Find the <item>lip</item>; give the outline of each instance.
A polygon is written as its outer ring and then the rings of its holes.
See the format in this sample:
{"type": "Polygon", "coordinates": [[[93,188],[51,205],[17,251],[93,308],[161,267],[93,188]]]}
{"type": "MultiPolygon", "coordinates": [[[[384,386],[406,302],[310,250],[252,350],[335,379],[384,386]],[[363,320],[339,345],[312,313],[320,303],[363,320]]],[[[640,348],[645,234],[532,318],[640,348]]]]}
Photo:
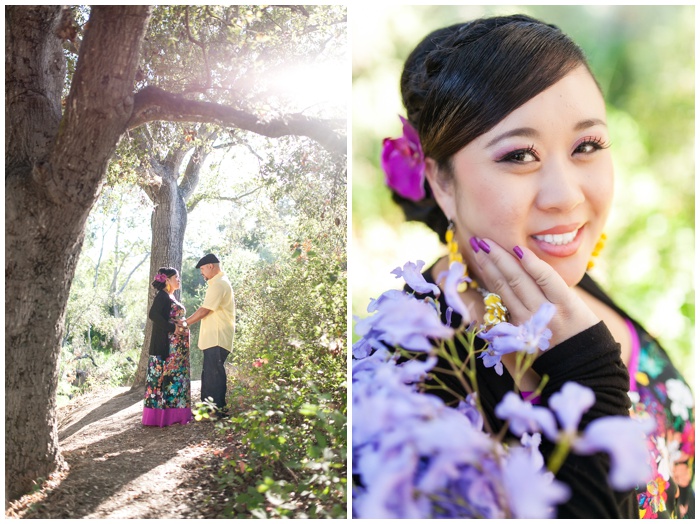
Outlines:
{"type": "Polygon", "coordinates": [[[566,257],[574,255],[579,249],[583,240],[583,235],[586,225],[579,226],[577,223],[576,225],[559,226],[531,235],[530,239],[541,252],[554,257],[566,257]],[[535,235],[539,236],[549,234],[565,234],[577,230],[575,229],[579,228],[573,241],[564,245],[554,245],[535,238],[535,235]]]}

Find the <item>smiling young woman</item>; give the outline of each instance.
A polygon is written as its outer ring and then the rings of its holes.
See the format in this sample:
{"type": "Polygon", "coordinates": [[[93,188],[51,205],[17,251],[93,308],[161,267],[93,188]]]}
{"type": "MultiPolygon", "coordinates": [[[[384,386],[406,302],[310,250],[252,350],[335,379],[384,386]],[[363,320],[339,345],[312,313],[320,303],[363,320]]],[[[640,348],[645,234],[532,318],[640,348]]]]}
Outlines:
{"type": "MultiPolygon", "coordinates": [[[[401,79],[401,92],[407,115],[402,139],[385,140],[382,160],[395,201],[401,205],[408,219],[424,222],[448,243],[451,255],[441,258],[422,274],[429,285],[440,285],[439,276],[455,258],[465,261],[473,283],[460,294],[470,318],[481,318],[493,304],[483,301],[487,293],[498,294],[513,324],[522,325],[545,304],[553,304],[551,348],[539,358],[522,378],[516,376],[515,354],[501,357],[506,372],[499,376],[480,361],[477,370],[480,398],[490,428],[496,433],[505,427],[493,411],[507,393],[515,389],[528,399],[546,374],[548,380],[536,402],[544,406],[567,380],[593,389],[596,404],[582,421],[582,428],[599,418],[613,415],[655,419],[658,427],[648,440],[653,476],[646,485],[622,493],[611,488],[604,475],[609,468],[603,457],[568,457],[557,476],[571,487],[572,497],[558,508],[558,518],[693,517],[694,410],[691,391],[658,343],[607,296],[586,273],[592,255],[599,247],[613,197],[614,174],[604,97],[579,47],[556,27],[520,14],[482,19],[438,29],[424,38],[407,58],[401,79]]],[[[467,396],[459,378],[438,372],[432,383],[448,387],[431,391],[453,405],[467,396]]],[[[461,320],[454,312],[448,321],[444,291],[438,298],[445,322],[459,328],[461,320]]],[[[554,448],[545,439],[541,445],[545,458],[554,448]]]]}

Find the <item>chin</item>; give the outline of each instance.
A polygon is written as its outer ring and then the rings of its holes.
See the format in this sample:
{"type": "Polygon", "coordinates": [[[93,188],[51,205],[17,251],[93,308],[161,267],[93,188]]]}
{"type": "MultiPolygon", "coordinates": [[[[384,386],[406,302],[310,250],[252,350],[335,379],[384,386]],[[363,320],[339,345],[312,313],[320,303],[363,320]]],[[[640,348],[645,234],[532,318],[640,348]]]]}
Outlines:
{"type": "Polygon", "coordinates": [[[551,265],[562,278],[569,287],[575,287],[581,280],[586,272],[587,261],[582,264],[579,261],[566,261],[568,262],[551,263],[551,265]]]}

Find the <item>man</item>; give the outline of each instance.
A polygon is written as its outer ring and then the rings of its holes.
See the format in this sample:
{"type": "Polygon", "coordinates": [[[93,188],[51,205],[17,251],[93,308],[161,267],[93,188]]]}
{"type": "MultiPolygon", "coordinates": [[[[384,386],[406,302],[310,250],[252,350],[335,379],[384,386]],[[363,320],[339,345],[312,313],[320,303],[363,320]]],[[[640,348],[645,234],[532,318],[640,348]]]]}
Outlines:
{"type": "Polygon", "coordinates": [[[196,265],[207,282],[207,289],[202,306],[185,320],[186,325],[191,325],[201,320],[201,325],[198,344],[200,350],[203,350],[204,358],[202,374],[201,399],[212,398],[217,408],[217,417],[221,418],[227,415],[225,406],[226,402],[226,376],[224,364],[232,348],[235,331],[235,306],[232,288],[229,280],[221,269],[219,259],[213,254],[206,254],[196,265]]]}

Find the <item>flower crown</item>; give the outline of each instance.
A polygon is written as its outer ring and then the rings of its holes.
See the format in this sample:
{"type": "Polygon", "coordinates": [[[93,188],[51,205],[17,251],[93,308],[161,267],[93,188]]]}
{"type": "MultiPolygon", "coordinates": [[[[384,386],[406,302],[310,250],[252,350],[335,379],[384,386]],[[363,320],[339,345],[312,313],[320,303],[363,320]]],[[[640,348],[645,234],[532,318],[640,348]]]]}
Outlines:
{"type": "Polygon", "coordinates": [[[156,282],[165,283],[168,277],[165,274],[161,273],[157,273],[154,279],[156,282]]]}
{"type": "Polygon", "coordinates": [[[426,195],[424,186],[425,178],[425,161],[418,133],[405,118],[399,116],[403,124],[403,135],[397,139],[384,138],[381,159],[381,164],[386,176],[386,184],[399,195],[413,201],[421,201],[426,195]]]}

